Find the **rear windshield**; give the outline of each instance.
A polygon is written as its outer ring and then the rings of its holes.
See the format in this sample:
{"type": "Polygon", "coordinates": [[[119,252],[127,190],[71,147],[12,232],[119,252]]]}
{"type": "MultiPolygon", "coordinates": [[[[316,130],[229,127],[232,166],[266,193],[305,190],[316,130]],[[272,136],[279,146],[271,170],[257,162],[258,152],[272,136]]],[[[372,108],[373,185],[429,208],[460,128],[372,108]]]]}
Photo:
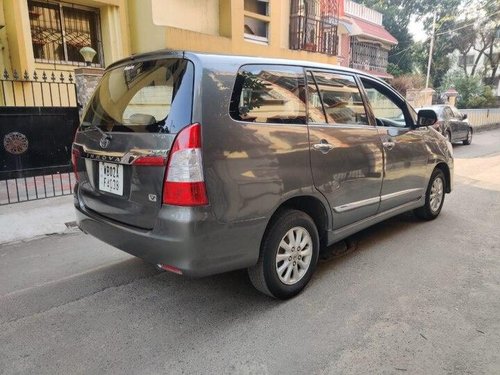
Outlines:
{"type": "Polygon", "coordinates": [[[82,122],[82,128],[92,125],[99,126],[103,131],[125,132],[175,133],[191,122],[194,68],[192,63],[183,59],[164,59],[151,61],[133,62],[124,66],[120,66],[105,73],[90,102],[82,122]]]}

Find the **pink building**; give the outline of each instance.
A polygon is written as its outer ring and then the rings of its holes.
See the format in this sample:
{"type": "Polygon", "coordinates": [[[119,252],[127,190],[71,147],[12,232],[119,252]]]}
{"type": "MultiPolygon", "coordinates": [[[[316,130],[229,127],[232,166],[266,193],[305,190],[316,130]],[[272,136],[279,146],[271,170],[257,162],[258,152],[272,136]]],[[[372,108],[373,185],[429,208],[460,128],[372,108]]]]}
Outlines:
{"type": "Polygon", "coordinates": [[[383,14],[349,0],[291,0],[290,34],[290,49],[300,50],[338,56],[339,64],[368,72],[382,78],[393,78],[387,73],[388,55],[391,48],[399,42],[382,26],[383,14]]]}

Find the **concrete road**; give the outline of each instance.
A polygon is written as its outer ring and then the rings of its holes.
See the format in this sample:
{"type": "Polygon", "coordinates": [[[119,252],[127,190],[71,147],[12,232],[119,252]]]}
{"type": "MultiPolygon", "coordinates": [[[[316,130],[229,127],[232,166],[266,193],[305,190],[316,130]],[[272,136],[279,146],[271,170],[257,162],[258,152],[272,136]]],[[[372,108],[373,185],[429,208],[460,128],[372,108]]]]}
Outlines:
{"type": "Polygon", "coordinates": [[[61,374],[202,374],[337,374],[341,373],[428,374],[500,374],[500,130],[476,135],[471,146],[455,146],[457,171],[454,192],[447,196],[442,214],[436,221],[424,223],[407,214],[382,223],[359,234],[358,249],[341,258],[322,262],[308,288],[293,300],[282,302],[270,299],[256,292],[250,284],[244,271],[195,280],[156,271],[153,267],[80,233],[53,236],[0,248],[0,373],[61,374]]]}

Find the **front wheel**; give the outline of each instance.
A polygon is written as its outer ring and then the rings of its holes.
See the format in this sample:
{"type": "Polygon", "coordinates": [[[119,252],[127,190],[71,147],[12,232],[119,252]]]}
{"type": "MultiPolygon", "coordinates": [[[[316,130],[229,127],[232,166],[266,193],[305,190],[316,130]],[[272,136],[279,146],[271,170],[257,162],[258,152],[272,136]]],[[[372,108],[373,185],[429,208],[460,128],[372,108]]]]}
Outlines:
{"type": "Polygon", "coordinates": [[[421,219],[426,220],[432,220],[436,218],[439,214],[442,208],[444,202],[446,181],[443,172],[439,169],[435,169],[432,174],[429,183],[428,187],[426,191],[425,202],[424,206],[421,207],[414,210],[415,215],[421,219]]]}
{"type": "Polygon", "coordinates": [[[257,264],[247,270],[251,281],[258,290],[270,296],[281,299],[288,299],[298,294],[307,284],[311,278],[316,266],[319,255],[319,235],[315,224],[311,217],[301,211],[295,210],[287,210],[282,212],[270,223],[270,227],[266,231],[261,247],[260,256],[257,264]]]}
{"type": "Polygon", "coordinates": [[[469,128],[468,130],[467,137],[463,142],[464,145],[470,145],[472,141],[472,137],[473,133],[472,128],[469,128]]]}

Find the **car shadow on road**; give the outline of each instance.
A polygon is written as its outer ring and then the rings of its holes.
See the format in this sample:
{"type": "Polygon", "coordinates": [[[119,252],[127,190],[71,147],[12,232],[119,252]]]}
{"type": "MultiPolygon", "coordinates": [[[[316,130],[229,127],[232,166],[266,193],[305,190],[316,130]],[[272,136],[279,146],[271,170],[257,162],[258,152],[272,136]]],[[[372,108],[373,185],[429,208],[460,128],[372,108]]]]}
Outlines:
{"type": "MultiPolygon", "coordinates": [[[[355,257],[360,256],[365,252],[370,251],[384,251],[380,244],[387,240],[392,238],[397,239],[401,232],[411,231],[417,225],[423,221],[419,219],[411,212],[407,212],[381,222],[359,232],[341,241],[346,243],[346,249],[338,255],[334,254],[320,261],[315,276],[317,278],[321,278],[324,273],[331,272],[334,268],[339,267],[344,263],[349,261],[355,257]]],[[[338,244],[334,244],[333,247],[338,246],[338,244]]]]}
{"type": "MultiPolygon", "coordinates": [[[[167,314],[169,321],[185,322],[191,320],[212,325],[223,320],[228,321],[253,314],[265,313],[276,308],[280,309],[288,303],[299,303],[314,297],[314,293],[303,293],[292,301],[284,302],[267,297],[254,289],[249,280],[246,270],[240,270],[198,279],[181,276],[161,271],[137,258],[132,258],[79,275],[4,298],[0,312],[0,323],[17,320],[34,314],[38,314],[70,304],[85,301],[84,308],[97,304],[100,310],[114,309],[113,305],[107,306],[110,299],[133,316],[147,310],[152,315],[167,314]]],[[[343,256],[320,262],[313,280],[313,284],[328,282],[327,274],[345,265],[355,257],[363,256],[365,252],[384,251],[383,246],[379,246],[384,240],[392,238],[397,239],[401,232],[411,230],[419,221],[411,213],[397,216],[360,232],[348,239],[356,246],[343,256]]]]}

